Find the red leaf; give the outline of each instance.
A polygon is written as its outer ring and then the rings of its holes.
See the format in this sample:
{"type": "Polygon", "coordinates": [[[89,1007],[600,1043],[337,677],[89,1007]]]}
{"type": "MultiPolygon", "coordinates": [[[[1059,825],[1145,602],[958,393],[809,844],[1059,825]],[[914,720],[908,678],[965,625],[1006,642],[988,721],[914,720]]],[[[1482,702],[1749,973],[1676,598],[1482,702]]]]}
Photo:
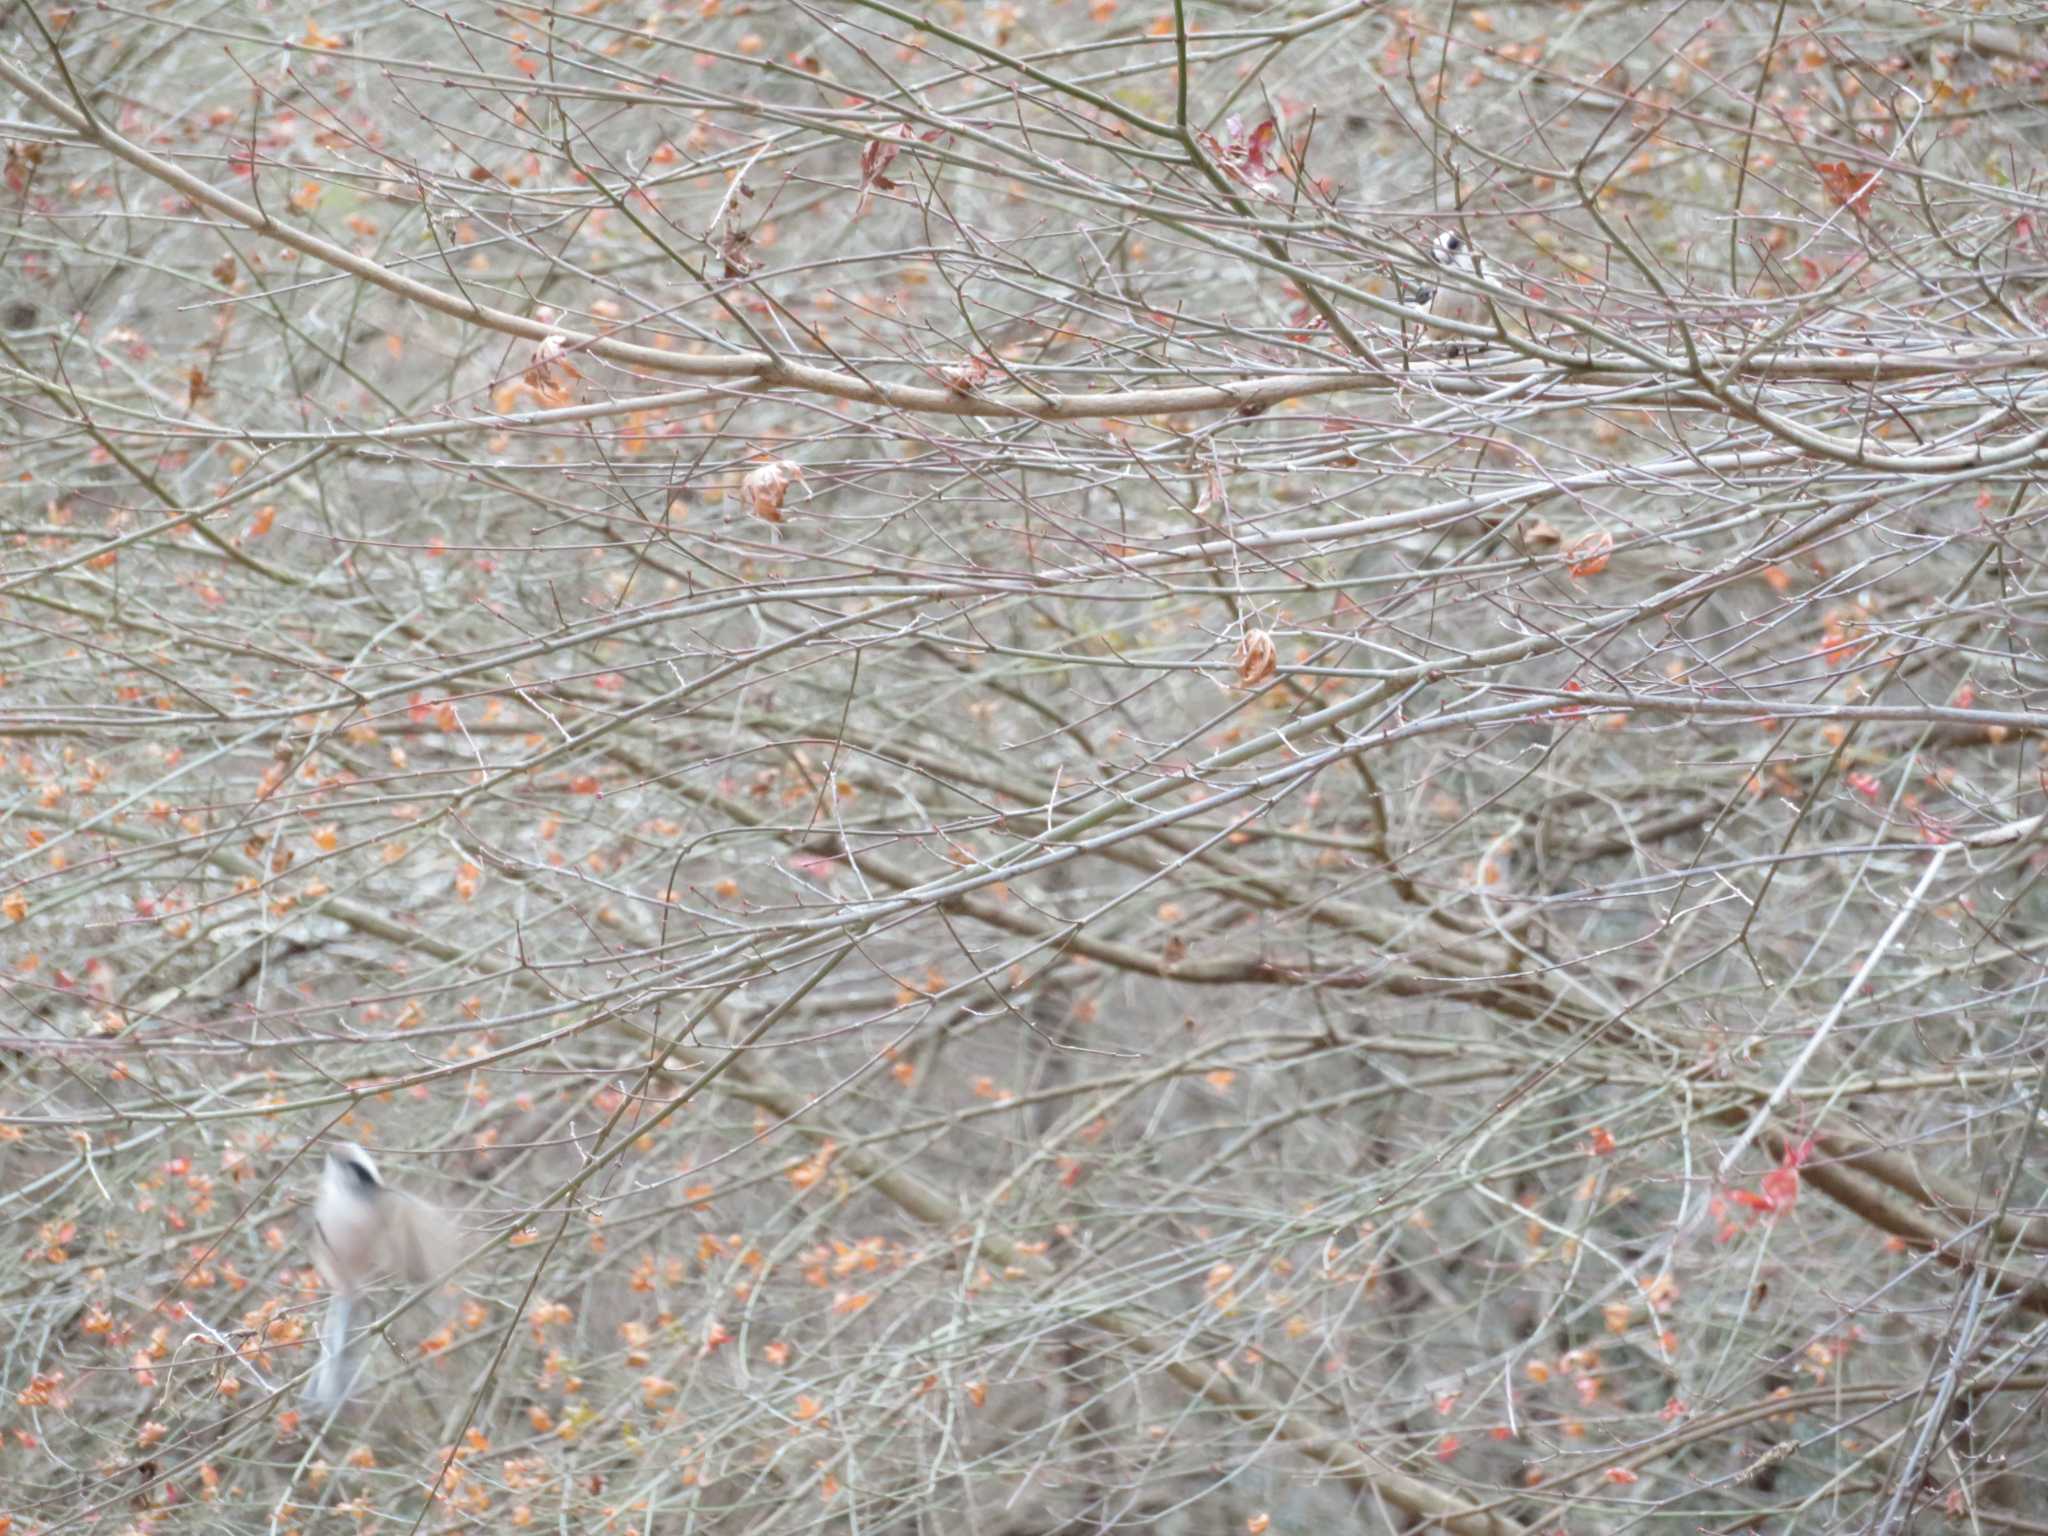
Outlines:
{"type": "Polygon", "coordinates": [[[1843,163],[1825,162],[1817,164],[1815,168],[1829,194],[1837,206],[1847,207],[1860,219],[1868,216],[1871,194],[1879,178],[1877,173],[1864,174],[1843,163]]]}
{"type": "Polygon", "coordinates": [[[1242,119],[1232,115],[1226,120],[1222,139],[1202,132],[1197,135],[1199,142],[1227,176],[1263,192],[1279,168],[1275,146],[1277,139],[1277,123],[1269,118],[1247,136],[1242,119]]]}
{"type": "Polygon", "coordinates": [[[1269,118],[1254,131],[1246,147],[1244,159],[1247,170],[1257,177],[1267,176],[1276,168],[1269,157],[1277,135],[1277,123],[1269,118]]]}
{"type": "Polygon", "coordinates": [[[918,136],[908,123],[898,123],[869,142],[863,149],[860,162],[860,195],[855,212],[856,219],[866,211],[875,190],[892,191],[898,185],[886,176],[885,172],[901,151],[905,142],[915,141],[918,136]]]}
{"type": "Polygon", "coordinates": [[[1800,1183],[1798,1169],[1812,1154],[1815,1143],[1809,1138],[1787,1146],[1778,1167],[1765,1174],[1761,1180],[1759,1192],[1740,1190],[1731,1191],[1731,1199],[1747,1208],[1773,1215],[1781,1215],[1791,1210],[1796,1202],[1800,1183]]]}
{"type": "Polygon", "coordinates": [[[1596,575],[1606,568],[1614,543],[1612,535],[1605,530],[1595,530],[1584,535],[1564,551],[1564,558],[1570,575],[1581,580],[1596,575]]]}

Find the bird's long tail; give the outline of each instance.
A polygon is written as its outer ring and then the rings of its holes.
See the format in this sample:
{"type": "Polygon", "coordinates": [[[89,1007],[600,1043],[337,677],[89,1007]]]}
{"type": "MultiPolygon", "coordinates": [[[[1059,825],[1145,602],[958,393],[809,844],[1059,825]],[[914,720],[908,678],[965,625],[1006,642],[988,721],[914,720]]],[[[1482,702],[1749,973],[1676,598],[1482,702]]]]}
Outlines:
{"type": "Polygon", "coordinates": [[[311,1401],[322,1410],[331,1410],[342,1403],[352,1382],[348,1365],[348,1351],[351,1305],[349,1296],[336,1293],[330,1301],[323,1324],[321,1338],[321,1358],[309,1390],[311,1401]]]}

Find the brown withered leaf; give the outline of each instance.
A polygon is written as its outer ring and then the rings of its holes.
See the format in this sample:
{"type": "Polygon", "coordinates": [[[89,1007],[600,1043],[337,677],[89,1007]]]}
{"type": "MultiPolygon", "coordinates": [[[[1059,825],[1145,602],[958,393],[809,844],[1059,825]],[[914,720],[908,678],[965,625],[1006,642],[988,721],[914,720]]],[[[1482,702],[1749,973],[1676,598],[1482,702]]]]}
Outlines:
{"type": "Polygon", "coordinates": [[[724,274],[729,279],[745,278],[757,269],[758,263],[747,254],[753,240],[747,231],[729,226],[719,246],[724,274]]]}
{"type": "Polygon", "coordinates": [[[759,465],[745,476],[742,482],[742,493],[748,512],[767,522],[778,524],[784,520],[782,509],[787,489],[792,482],[804,479],[800,465],[785,459],[775,459],[759,465]]]}
{"type": "Polygon", "coordinates": [[[1248,688],[1257,686],[1272,678],[1277,671],[1277,648],[1271,634],[1263,629],[1253,628],[1246,631],[1237,649],[1235,663],[1240,685],[1248,688]]]}
{"type": "Polygon", "coordinates": [[[524,374],[525,381],[544,403],[552,406],[565,403],[570,396],[569,380],[580,380],[583,375],[567,357],[568,339],[558,333],[552,333],[536,342],[531,360],[524,374]]]}
{"type": "Polygon", "coordinates": [[[919,142],[930,143],[946,136],[944,129],[932,129],[920,134],[908,123],[899,123],[881,131],[863,148],[860,165],[860,195],[853,217],[857,219],[865,213],[876,190],[894,191],[898,184],[885,173],[907,144],[919,142]]]}
{"type": "Polygon", "coordinates": [[[891,191],[898,185],[885,174],[900,153],[904,144],[916,138],[915,130],[907,123],[899,123],[880,133],[863,148],[860,163],[860,194],[853,217],[858,218],[865,213],[876,190],[891,191]]]}

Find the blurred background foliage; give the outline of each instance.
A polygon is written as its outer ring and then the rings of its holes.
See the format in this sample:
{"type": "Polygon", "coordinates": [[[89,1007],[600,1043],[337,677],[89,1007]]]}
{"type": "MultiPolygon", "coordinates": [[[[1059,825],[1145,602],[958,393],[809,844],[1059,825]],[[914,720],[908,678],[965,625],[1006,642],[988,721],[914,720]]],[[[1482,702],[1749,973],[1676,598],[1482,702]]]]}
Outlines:
{"type": "Polygon", "coordinates": [[[2047,51],[2040,5],[965,3],[206,4],[14,6],[0,54],[0,1213],[0,1529],[856,1531],[1863,1531],[2043,1529],[2043,724],[2041,484],[2048,439],[2047,51]],[[327,1142],[357,1140],[458,1229],[466,1262],[427,1297],[388,1291],[358,1400],[325,1420],[301,1399],[320,1316],[304,1210],[327,1142]],[[1446,229],[1481,253],[1477,283],[1430,261],[1446,229]]]}

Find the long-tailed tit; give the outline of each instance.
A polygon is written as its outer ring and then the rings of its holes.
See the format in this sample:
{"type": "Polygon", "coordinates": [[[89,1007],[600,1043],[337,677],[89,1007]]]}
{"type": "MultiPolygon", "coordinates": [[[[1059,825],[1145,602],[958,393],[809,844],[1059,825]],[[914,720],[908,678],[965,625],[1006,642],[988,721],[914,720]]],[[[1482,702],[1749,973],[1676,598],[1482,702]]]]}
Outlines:
{"type": "MultiPolygon", "coordinates": [[[[1406,297],[1410,306],[1426,308],[1432,316],[1463,324],[1484,326],[1491,322],[1487,297],[1479,292],[1453,284],[1426,281],[1409,290],[1406,297]]],[[[1467,278],[1482,278],[1482,266],[1478,254],[1464,236],[1454,230],[1447,229],[1440,232],[1432,242],[1430,257],[1438,266],[1467,278]]],[[[1470,338],[1453,335],[1452,339],[1466,345],[1482,345],[1470,338]]]]}
{"type": "Polygon", "coordinates": [[[417,1285],[434,1277],[444,1266],[450,1237],[443,1217],[418,1199],[385,1186],[373,1160],[361,1147],[346,1143],[328,1151],[314,1210],[314,1259],[317,1267],[333,1293],[322,1329],[321,1359],[308,1394],[316,1405],[330,1409],[344,1400],[354,1380],[347,1359],[351,1316],[362,1294],[381,1280],[398,1277],[417,1285]]]}

